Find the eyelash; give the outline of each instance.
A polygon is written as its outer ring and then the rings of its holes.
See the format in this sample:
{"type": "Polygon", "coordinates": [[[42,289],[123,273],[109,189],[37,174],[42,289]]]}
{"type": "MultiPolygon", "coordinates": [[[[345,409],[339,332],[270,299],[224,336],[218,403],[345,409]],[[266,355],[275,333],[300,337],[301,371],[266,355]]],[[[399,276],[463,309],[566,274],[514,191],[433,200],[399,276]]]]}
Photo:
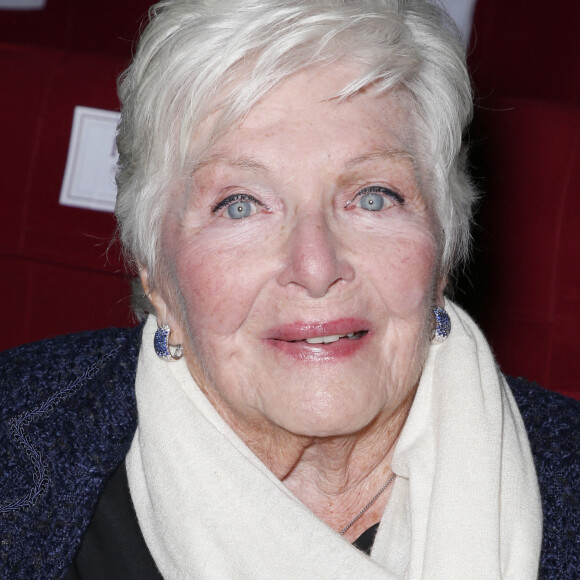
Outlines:
{"type": "MultiPolygon", "coordinates": [[[[401,195],[394,191],[386,187],[380,186],[370,186],[359,190],[353,198],[345,204],[345,209],[353,206],[357,199],[364,195],[376,193],[388,198],[401,205],[403,205],[405,201],[401,195]]],[[[236,202],[245,201],[252,203],[266,210],[269,210],[269,208],[252,196],[240,193],[231,195],[218,202],[212,209],[212,213],[216,213],[236,202]]]]}
{"type": "Polygon", "coordinates": [[[401,195],[394,191],[386,187],[380,186],[370,186],[362,189],[358,191],[352,199],[346,203],[345,208],[349,208],[355,203],[357,199],[364,195],[376,193],[388,198],[401,206],[405,203],[405,199],[401,195]]]}
{"type": "Polygon", "coordinates": [[[212,213],[216,213],[222,209],[227,207],[232,204],[236,202],[242,201],[246,201],[254,204],[266,210],[270,209],[252,196],[245,194],[234,194],[225,198],[216,204],[212,209],[212,213]]]}

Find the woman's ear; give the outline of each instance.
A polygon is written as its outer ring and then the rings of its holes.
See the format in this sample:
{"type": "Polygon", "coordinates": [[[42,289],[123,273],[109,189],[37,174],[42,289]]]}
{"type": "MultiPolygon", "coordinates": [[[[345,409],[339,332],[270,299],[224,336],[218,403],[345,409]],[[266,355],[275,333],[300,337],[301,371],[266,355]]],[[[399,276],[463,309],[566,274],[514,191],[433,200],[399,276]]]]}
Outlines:
{"type": "Polygon", "coordinates": [[[167,306],[164,300],[161,296],[159,292],[151,290],[151,287],[148,270],[143,267],[139,267],[139,274],[144,292],[147,298],[151,303],[155,309],[155,312],[160,325],[165,324],[167,310],[167,306]]]}
{"type": "Polygon", "coordinates": [[[444,295],[448,282],[448,275],[444,275],[440,280],[437,287],[436,302],[437,305],[443,308],[444,306],[444,295]]]}
{"type": "Polygon", "coordinates": [[[178,321],[178,317],[174,315],[171,307],[158,289],[152,289],[148,271],[145,267],[139,267],[139,274],[144,291],[148,299],[154,307],[157,320],[159,326],[168,325],[171,330],[169,341],[171,345],[183,344],[185,338],[181,326],[178,321]]]}

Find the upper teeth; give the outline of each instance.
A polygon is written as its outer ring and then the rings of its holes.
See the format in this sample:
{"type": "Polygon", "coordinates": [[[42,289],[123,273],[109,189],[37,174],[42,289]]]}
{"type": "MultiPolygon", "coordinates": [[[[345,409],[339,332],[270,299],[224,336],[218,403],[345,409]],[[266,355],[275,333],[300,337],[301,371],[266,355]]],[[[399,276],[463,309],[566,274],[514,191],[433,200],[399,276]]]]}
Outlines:
{"type": "Polygon", "coordinates": [[[330,343],[338,341],[341,338],[347,337],[348,338],[354,338],[357,333],[353,333],[337,335],[333,335],[317,337],[309,338],[305,339],[306,342],[311,344],[330,343]]]}

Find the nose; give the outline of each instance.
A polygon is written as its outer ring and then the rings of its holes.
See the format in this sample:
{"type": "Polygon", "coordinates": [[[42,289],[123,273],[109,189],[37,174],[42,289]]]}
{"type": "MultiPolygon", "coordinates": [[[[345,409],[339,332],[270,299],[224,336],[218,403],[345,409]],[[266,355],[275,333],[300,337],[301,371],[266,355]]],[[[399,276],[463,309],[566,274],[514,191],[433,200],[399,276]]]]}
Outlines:
{"type": "Polygon", "coordinates": [[[294,286],[303,288],[309,297],[320,298],[326,295],[330,288],[340,281],[350,282],[354,277],[354,270],[351,265],[342,255],[341,244],[335,233],[330,230],[323,216],[310,215],[298,216],[297,221],[289,235],[285,267],[278,277],[278,281],[283,287],[294,286]]]}

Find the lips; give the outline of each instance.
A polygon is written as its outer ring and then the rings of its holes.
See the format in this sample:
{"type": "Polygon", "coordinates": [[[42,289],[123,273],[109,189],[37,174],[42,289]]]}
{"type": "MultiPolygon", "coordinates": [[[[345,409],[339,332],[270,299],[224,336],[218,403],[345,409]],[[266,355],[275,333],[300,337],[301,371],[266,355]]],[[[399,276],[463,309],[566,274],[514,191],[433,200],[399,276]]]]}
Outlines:
{"type": "Polygon", "coordinates": [[[272,329],[267,340],[268,345],[288,356],[302,360],[326,360],[339,357],[350,356],[360,349],[368,340],[370,329],[369,321],[352,318],[347,318],[323,323],[312,322],[288,324],[272,329]]]}
{"type": "Polygon", "coordinates": [[[341,335],[336,334],[336,335],[313,337],[304,340],[309,344],[328,344],[333,343],[341,339],[345,338],[351,340],[355,340],[359,339],[363,336],[369,331],[363,330],[341,335]]]}

